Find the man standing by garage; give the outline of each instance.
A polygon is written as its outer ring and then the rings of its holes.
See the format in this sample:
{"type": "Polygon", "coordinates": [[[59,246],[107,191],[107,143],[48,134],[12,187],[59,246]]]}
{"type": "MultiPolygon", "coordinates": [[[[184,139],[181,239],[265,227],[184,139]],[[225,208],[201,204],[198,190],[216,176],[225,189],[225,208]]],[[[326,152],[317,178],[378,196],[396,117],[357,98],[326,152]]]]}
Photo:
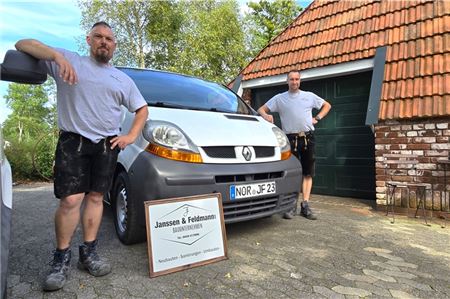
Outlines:
{"type": "Polygon", "coordinates": [[[99,22],[93,25],[86,40],[90,48],[90,56],[81,56],[76,53],[61,49],[49,47],[38,41],[29,39],[16,42],[16,48],[39,59],[45,60],[48,73],[55,79],[57,86],[57,105],[60,134],[56,151],[54,181],[54,192],[56,197],[60,199],[60,204],[55,214],[55,227],[57,247],[54,254],[51,270],[44,283],[43,290],[52,291],[62,288],[66,281],[70,267],[71,252],[70,245],[73,234],[81,218],[84,242],[79,248],[79,268],[87,271],[94,276],[102,276],[111,272],[111,265],[98,257],[97,250],[97,235],[103,212],[103,195],[110,188],[119,150],[134,142],[141,132],[148,115],[147,105],[133,81],[126,75],[109,64],[116,47],[116,41],[110,26],[104,22],[99,22]],[[128,134],[119,136],[121,105],[127,107],[130,112],[136,112],[134,122],[128,134]],[[80,212],[83,203],[83,213],[80,212]]]}
{"type": "MultiPolygon", "coordinates": [[[[258,109],[263,118],[272,123],[273,123],[273,116],[268,112],[278,112],[280,116],[283,130],[287,135],[289,139],[292,153],[299,158],[302,166],[303,176],[302,186],[303,200],[301,203],[300,215],[312,220],[317,219],[309,206],[309,202],[313,179],[315,172],[315,149],[314,126],[327,115],[331,108],[331,106],[328,102],[311,92],[304,91],[300,90],[300,71],[290,71],[287,76],[288,91],[274,96],[265,104],[258,109]],[[312,115],[312,109],[320,110],[314,118],[312,115]]],[[[284,218],[291,219],[295,215],[297,208],[283,215],[284,218]]]]}

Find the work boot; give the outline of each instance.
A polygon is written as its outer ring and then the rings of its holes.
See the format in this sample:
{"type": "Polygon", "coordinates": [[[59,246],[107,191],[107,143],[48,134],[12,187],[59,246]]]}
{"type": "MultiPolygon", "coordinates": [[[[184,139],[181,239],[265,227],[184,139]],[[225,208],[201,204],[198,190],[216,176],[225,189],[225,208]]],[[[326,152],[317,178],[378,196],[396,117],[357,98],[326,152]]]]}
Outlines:
{"type": "Polygon", "coordinates": [[[296,215],[297,211],[297,201],[296,204],[294,208],[289,211],[284,213],[283,216],[284,219],[291,219],[296,215]]]}
{"type": "Polygon", "coordinates": [[[45,291],[55,291],[61,289],[64,285],[68,277],[69,272],[70,268],[71,252],[72,251],[68,248],[64,250],[55,249],[54,254],[53,260],[51,263],[51,268],[50,272],[46,278],[44,282],[43,289],[45,291]]]}
{"type": "Polygon", "coordinates": [[[286,212],[283,214],[283,218],[285,219],[289,219],[289,220],[293,218],[294,216],[293,210],[286,212]]]}
{"type": "Polygon", "coordinates": [[[96,251],[96,247],[98,242],[99,241],[95,240],[91,242],[86,242],[79,246],[79,257],[78,268],[81,270],[86,270],[92,275],[96,277],[103,276],[111,272],[111,267],[109,263],[105,261],[100,259],[96,251]]]}
{"type": "Polygon", "coordinates": [[[300,215],[310,220],[316,220],[317,218],[313,213],[309,206],[308,202],[307,201],[303,201],[301,204],[301,208],[300,215]]]}

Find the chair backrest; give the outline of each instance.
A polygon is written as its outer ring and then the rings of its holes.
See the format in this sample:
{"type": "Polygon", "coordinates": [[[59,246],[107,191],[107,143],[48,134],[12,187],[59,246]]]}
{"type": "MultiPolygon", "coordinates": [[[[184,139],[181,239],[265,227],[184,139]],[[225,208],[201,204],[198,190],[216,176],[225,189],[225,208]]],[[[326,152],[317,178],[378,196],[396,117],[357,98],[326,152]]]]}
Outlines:
{"type": "Polygon", "coordinates": [[[384,168],[386,179],[386,181],[397,181],[396,177],[403,176],[408,177],[412,176],[407,170],[413,170],[412,179],[406,179],[406,182],[416,182],[416,177],[423,175],[423,170],[417,170],[417,164],[419,163],[418,156],[414,154],[384,154],[383,157],[384,168]]]}

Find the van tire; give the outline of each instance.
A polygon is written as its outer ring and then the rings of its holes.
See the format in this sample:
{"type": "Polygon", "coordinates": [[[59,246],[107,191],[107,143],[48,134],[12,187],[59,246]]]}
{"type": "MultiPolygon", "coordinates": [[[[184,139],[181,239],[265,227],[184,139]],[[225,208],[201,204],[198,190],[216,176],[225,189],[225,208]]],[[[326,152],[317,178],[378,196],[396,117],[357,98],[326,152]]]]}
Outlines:
{"type": "Polygon", "coordinates": [[[139,209],[135,200],[133,199],[130,188],[130,184],[128,176],[126,172],[122,171],[118,175],[115,180],[113,191],[112,202],[113,216],[116,232],[121,242],[128,245],[145,241],[146,236],[145,231],[138,223],[138,215],[139,209]]]}

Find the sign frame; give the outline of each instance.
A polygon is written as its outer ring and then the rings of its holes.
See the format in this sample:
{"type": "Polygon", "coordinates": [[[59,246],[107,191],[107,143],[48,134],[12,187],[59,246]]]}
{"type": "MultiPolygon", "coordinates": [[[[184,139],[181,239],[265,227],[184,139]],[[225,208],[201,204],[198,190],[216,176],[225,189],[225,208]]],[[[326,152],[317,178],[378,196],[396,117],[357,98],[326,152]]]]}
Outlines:
{"type": "MultiPolygon", "coordinates": [[[[149,276],[151,278],[176,272],[228,259],[226,231],[224,220],[221,193],[207,194],[174,198],[144,201],[146,222],[147,244],[149,264],[149,276]],[[156,239],[158,235],[155,230],[158,226],[153,225],[155,219],[150,219],[151,215],[150,209],[164,208],[163,205],[172,206],[172,213],[183,208],[188,211],[187,205],[190,209],[196,207],[186,203],[194,203],[198,201],[199,205],[203,203],[215,205],[216,200],[217,202],[216,210],[210,216],[215,214],[213,223],[214,229],[218,229],[221,236],[216,238],[217,243],[215,248],[224,253],[211,258],[205,257],[199,254],[198,260],[196,256],[194,261],[187,263],[165,268],[161,270],[157,267],[155,267],[156,255],[154,251],[154,242],[161,242],[160,239],[156,239]]],[[[183,247],[179,243],[186,245],[194,245],[173,241],[174,246],[183,247]]],[[[158,225],[171,224],[170,222],[155,223],[158,225]]],[[[202,231],[203,225],[196,224],[200,226],[202,231]]],[[[183,257],[182,252],[178,257],[183,257]]],[[[193,243],[198,242],[195,239],[193,243]]],[[[204,237],[199,237],[198,240],[204,237]]],[[[194,259],[191,256],[190,260],[194,259]]]]}

